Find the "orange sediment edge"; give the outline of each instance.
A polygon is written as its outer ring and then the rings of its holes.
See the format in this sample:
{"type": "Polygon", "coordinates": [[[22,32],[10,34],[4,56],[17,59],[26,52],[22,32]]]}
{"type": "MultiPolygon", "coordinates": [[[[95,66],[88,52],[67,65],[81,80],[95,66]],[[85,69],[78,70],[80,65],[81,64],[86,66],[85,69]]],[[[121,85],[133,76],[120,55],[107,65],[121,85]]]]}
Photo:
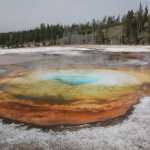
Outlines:
{"type": "Polygon", "coordinates": [[[135,104],[138,102],[139,97],[135,95],[130,95],[132,96],[124,97],[121,101],[119,100],[107,103],[99,106],[95,105],[95,108],[93,104],[92,108],[89,104],[89,109],[82,107],[78,109],[71,106],[59,106],[55,105],[43,106],[36,106],[29,104],[25,104],[18,102],[14,102],[8,101],[4,102],[0,102],[0,117],[2,118],[6,118],[11,120],[33,125],[40,126],[44,126],[46,127],[56,125],[78,125],[82,124],[89,123],[104,121],[118,117],[125,115],[130,108],[135,104]]]}

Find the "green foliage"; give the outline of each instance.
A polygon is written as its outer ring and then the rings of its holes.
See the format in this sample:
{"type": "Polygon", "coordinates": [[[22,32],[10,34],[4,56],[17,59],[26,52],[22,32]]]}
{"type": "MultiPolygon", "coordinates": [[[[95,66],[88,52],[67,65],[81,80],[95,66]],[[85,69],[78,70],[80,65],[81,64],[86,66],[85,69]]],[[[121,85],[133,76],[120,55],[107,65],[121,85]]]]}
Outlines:
{"type": "Polygon", "coordinates": [[[148,7],[146,6],[144,10],[143,7],[141,3],[140,4],[138,11],[134,12],[133,10],[128,11],[127,15],[123,17],[122,21],[123,25],[124,29],[123,27],[124,42],[128,44],[140,44],[140,41],[142,37],[141,36],[145,31],[145,25],[148,21],[148,7]]]}
{"type": "Polygon", "coordinates": [[[17,32],[1,33],[0,34],[0,45],[3,47],[13,48],[14,47],[22,47],[26,44],[30,45],[31,44],[35,44],[35,46],[38,46],[38,43],[42,43],[44,47],[46,41],[47,42],[52,44],[56,44],[56,40],[62,38],[63,34],[64,31],[63,26],[59,25],[54,25],[48,26],[50,25],[45,25],[43,22],[40,26],[40,28],[37,28],[33,30],[17,32]]]}
{"type": "Polygon", "coordinates": [[[148,20],[147,27],[148,25],[147,30],[147,40],[150,45],[150,16],[148,16],[148,20]]]}

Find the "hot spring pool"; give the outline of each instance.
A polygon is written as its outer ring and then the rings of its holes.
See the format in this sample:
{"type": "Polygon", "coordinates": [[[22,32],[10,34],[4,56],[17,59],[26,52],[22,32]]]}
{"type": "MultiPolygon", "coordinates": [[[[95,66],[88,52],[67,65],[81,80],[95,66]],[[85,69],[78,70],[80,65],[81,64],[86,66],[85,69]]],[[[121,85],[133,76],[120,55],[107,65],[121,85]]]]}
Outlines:
{"type": "Polygon", "coordinates": [[[66,69],[62,70],[52,69],[48,69],[42,71],[40,70],[26,73],[22,76],[11,78],[9,82],[7,81],[3,95],[1,93],[1,109],[0,113],[3,117],[25,123],[30,123],[35,125],[48,127],[55,125],[78,125],[80,124],[97,122],[114,118],[124,115],[129,109],[133,105],[137,103],[144,83],[150,83],[149,73],[126,70],[100,69],[83,70],[77,69],[66,69]],[[9,102],[6,100],[12,100],[9,102]],[[3,113],[5,110],[5,114],[3,113]]]}

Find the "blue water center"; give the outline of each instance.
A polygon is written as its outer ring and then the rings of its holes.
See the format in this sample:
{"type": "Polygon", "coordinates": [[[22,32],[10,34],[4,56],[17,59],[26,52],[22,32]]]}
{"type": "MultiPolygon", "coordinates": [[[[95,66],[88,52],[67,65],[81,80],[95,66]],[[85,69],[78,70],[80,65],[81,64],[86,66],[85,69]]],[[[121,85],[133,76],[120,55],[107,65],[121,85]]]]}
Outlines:
{"type": "Polygon", "coordinates": [[[80,74],[82,75],[76,74],[70,75],[66,74],[68,75],[62,74],[46,74],[41,76],[37,79],[44,80],[52,80],[59,81],[59,82],[71,85],[75,85],[88,84],[97,82],[99,78],[97,76],[93,75],[84,75],[80,74]]]}

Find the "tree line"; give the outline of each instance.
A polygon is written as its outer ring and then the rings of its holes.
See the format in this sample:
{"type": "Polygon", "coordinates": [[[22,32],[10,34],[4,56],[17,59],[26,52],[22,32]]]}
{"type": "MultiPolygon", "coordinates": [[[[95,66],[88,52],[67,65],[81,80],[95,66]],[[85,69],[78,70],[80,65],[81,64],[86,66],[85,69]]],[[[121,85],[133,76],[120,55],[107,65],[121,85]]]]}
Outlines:
{"type": "Polygon", "coordinates": [[[46,46],[62,44],[86,44],[90,43],[95,44],[111,44],[111,42],[109,42],[115,40],[115,36],[120,38],[119,39],[118,44],[142,44],[146,43],[149,44],[150,42],[150,16],[149,11],[147,5],[144,9],[141,3],[137,11],[129,10],[127,14],[122,17],[118,16],[117,17],[113,16],[104,17],[102,20],[96,20],[94,19],[90,22],[85,23],[81,24],[63,25],[58,24],[56,25],[51,25],[42,23],[40,26],[34,29],[25,31],[13,32],[4,33],[0,33],[0,46],[3,47],[14,48],[18,47],[37,46],[46,46]],[[108,30],[116,26],[117,26],[122,30],[117,35],[113,36],[110,35],[116,33],[115,29],[112,33],[108,30]],[[108,31],[107,33],[106,35],[106,31],[108,31]]]}
{"type": "Polygon", "coordinates": [[[147,5],[143,10],[143,7],[141,3],[140,4],[138,11],[134,12],[133,10],[128,11],[127,15],[126,15],[122,18],[123,30],[123,43],[127,44],[142,44],[142,38],[144,37],[147,41],[148,45],[150,42],[150,16],[149,11],[147,5]],[[140,42],[141,40],[141,43],[140,42]]]}

